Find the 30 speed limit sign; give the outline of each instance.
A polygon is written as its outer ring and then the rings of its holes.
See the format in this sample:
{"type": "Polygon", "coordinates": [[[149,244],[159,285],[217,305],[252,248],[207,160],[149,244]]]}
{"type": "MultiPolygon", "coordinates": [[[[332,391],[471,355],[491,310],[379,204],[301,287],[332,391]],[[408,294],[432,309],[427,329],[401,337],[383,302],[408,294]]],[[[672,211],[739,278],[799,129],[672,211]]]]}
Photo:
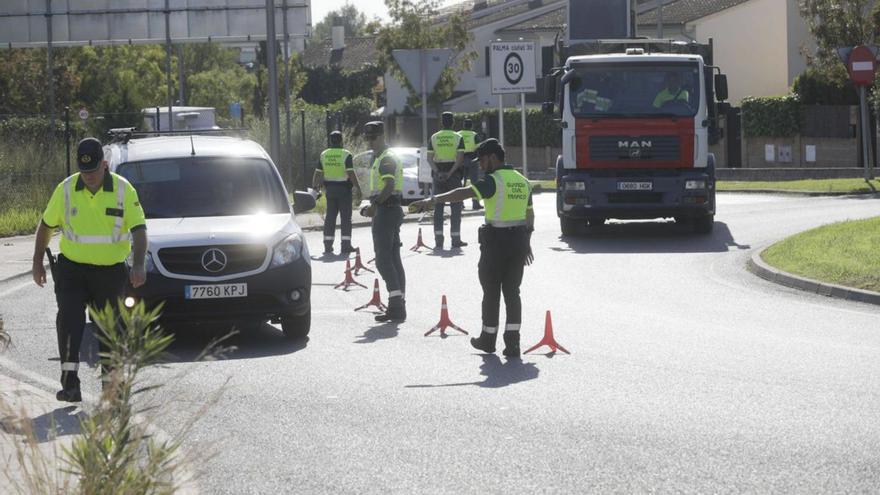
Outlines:
{"type": "Polygon", "coordinates": [[[492,94],[519,93],[532,93],[536,91],[536,76],[535,69],[536,63],[535,44],[531,42],[496,42],[491,44],[490,53],[490,66],[492,90],[492,94]]]}

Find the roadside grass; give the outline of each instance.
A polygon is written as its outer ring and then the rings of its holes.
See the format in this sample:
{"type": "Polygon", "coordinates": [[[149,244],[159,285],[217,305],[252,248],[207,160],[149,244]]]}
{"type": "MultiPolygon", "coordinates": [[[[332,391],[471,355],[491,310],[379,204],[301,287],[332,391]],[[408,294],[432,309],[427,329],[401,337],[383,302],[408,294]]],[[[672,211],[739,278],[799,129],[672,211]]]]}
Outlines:
{"type": "Polygon", "coordinates": [[[812,193],[840,193],[859,194],[876,192],[880,191],[880,178],[868,182],[863,179],[845,179],[798,180],[790,181],[717,181],[717,191],[767,190],[812,193]]]}
{"type": "Polygon", "coordinates": [[[880,257],[877,253],[877,249],[880,244],[880,216],[866,220],[850,221],[831,224],[794,235],[770,247],[761,254],[763,260],[776,268],[812,279],[855,288],[880,292],[880,257]]]}
{"type": "Polygon", "coordinates": [[[7,209],[4,211],[0,211],[0,237],[6,237],[34,233],[40,218],[42,211],[35,208],[24,208],[20,209],[7,209]]]}

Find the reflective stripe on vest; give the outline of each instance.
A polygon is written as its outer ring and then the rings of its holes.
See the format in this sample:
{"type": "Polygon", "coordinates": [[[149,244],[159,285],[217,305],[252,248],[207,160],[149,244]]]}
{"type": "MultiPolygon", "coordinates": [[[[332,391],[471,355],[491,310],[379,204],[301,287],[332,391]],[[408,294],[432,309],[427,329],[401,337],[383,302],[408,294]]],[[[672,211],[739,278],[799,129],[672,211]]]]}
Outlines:
{"type": "Polygon", "coordinates": [[[451,130],[441,130],[431,136],[431,140],[434,153],[434,163],[454,162],[455,160],[461,138],[459,134],[451,130]]]}
{"type": "MultiPolygon", "coordinates": [[[[62,229],[62,235],[70,241],[82,244],[110,244],[123,241],[128,241],[132,238],[129,232],[122,232],[124,220],[123,216],[116,216],[112,233],[108,236],[90,235],[78,235],[73,231],[71,223],[71,190],[75,181],[79,176],[77,173],[64,180],[64,210],[65,220],[62,229]]],[[[116,201],[117,209],[124,212],[125,198],[125,187],[114,176],[114,187],[116,194],[116,201]]]]}
{"type": "Polygon", "coordinates": [[[347,175],[345,166],[347,159],[351,154],[348,150],[341,148],[328,148],[321,153],[320,160],[323,169],[324,179],[327,182],[345,182],[349,180],[347,175]]]}
{"type": "Polygon", "coordinates": [[[400,159],[389,149],[387,148],[382,154],[374,160],[370,175],[371,179],[372,193],[375,196],[379,195],[384,187],[383,183],[385,178],[391,178],[395,181],[393,196],[401,196],[403,187],[403,168],[400,159]],[[380,175],[381,160],[387,157],[392,159],[395,164],[395,175],[388,174],[380,175]]]}
{"type": "Polygon", "coordinates": [[[486,223],[495,227],[513,227],[526,225],[526,214],[530,192],[530,185],[527,179],[519,173],[511,169],[500,169],[490,174],[495,183],[495,194],[488,198],[484,198],[486,223]]]}
{"type": "Polygon", "coordinates": [[[457,132],[462,138],[464,142],[464,150],[467,154],[475,151],[477,146],[476,139],[477,132],[470,130],[461,130],[457,132]]]}

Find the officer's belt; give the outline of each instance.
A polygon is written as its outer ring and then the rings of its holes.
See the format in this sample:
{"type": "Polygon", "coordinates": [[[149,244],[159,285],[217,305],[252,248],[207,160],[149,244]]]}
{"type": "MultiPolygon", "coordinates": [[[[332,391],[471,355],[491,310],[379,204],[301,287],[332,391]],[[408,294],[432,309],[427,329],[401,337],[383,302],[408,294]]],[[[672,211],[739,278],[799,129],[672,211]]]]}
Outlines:
{"type": "Polygon", "coordinates": [[[455,164],[455,162],[435,162],[436,167],[441,171],[444,172],[451,170],[451,169],[455,164]]]}
{"type": "Polygon", "coordinates": [[[372,202],[378,206],[390,207],[397,206],[401,206],[401,196],[396,194],[389,196],[382,204],[377,202],[378,197],[372,198],[372,202]]]}

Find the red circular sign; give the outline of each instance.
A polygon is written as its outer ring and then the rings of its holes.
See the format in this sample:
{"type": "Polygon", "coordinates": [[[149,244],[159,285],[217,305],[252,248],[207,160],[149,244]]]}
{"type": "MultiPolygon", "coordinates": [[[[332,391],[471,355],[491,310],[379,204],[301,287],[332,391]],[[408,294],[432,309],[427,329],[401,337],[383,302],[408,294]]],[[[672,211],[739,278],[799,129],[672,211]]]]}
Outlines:
{"type": "Polygon", "coordinates": [[[857,46],[851,52],[848,60],[847,67],[849,74],[855,85],[860,86],[868,86],[873,84],[877,67],[877,62],[874,54],[867,46],[857,46]]]}

